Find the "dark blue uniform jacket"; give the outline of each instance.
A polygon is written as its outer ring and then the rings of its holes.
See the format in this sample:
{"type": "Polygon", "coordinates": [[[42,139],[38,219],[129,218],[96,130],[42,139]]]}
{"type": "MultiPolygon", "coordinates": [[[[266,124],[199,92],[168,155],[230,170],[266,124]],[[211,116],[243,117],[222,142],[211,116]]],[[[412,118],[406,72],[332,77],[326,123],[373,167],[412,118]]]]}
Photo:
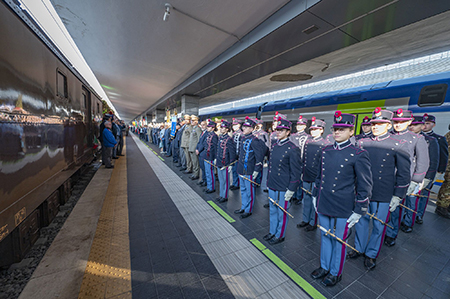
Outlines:
{"type": "Polygon", "coordinates": [[[231,137],[227,134],[222,134],[219,138],[217,146],[216,155],[216,164],[218,167],[222,167],[227,166],[236,160],[236,151],[235,144],[232,137],[231,137]]]}
{"type": "Polygon", "coordinates": [[[430,159],[429,167],[427,172],[425,176],[425,178],[429,179],[433,181],[436,175],[439,163],[439,145],[437,139],[431,136],[432,135],[427,135],[422,133],[428,145],[429,161],[430,159]]]}
{"type": "Polygon", "coordinates": [[[173,142],[174,142],[174,148],[178,149],[180,148],[181,140],[182,135],[184,130],[186,126],[187,125],[183,125],[176,133],[175,138],[173,142]]]}
{"type": "Polygon", "coordinates": [[[252,134],[246,135],[242,134],[239,142],[240,144],[239,150],[238,154],[239,158],[237,169],[238,174],[243,175],[251,175],[254,171],[261,172],[263,168],[263,160],[266,153],[267,148],[263,141],[262,141],[252,134]]]}
{"type": "Polygon", "coordinates": [[[446,167],[447,165],[449,152],[448,151],[448,145],[445,137],[437,134],[432,131],[428,132],[422,132],[426,135],[432,136],[433,137],[437,139],[439,146],[439,165],[437,171],[441,173],[445,173],[446,167]]]}
{"type": "Polygon", "coordinates": [[[199,157],[208,161],[213,161],[215,157],[216,153],[218,139],[217,135],[213,132],[205,132],[202,137],[204,136],[203,140],[201,144],[199,143],[198,149],[199,153],[199,157]]]}
{"type": "Polygon", "coordinates": [[[404,198],[411,179],[410,168],[411,161],[403,145],[404,141],[396,140],[392,134],[388,133],[377,137],[366,138],[359,140],[359,146],[368,151],[371,164],[372,177],[373,181],[373,185],[371,201],[380,202],[390,202],[393,195],[404,198]]]}
{"type": "Polygon", "coordinates": [[[273,143],[270,150],[269,157],[269,167],[267,183],[268,188],[277,191],[288,191],[286,190],[296,191],[300,183],[300,178],[302,167],[300,155],[300,150],[288,137],[287,139],[273,143]]]}
{"type": "Polygon", "coordinates": [[[317,197],[317,207],[319,213],[332,217],[347,218],[354,212],[363,215],[367,212],[373,185],[370,160],[368,152],[355,146],[349,140],[341,144],[335,144],[326,146],[321,152],[321,159],[320,157],[321,168],[315,180],[315,187],[312,194],[317,197]]]}
{"type": "Polygon", "coordinates": [[[302,181],[307,182],[314,182],[317,176],[319,169],[319,161],[321,154],[322,149],[330,143],[322,137],[316,139],[312,138],[307,139],[305,145],[303,153],[303,174],[302,181]]]}

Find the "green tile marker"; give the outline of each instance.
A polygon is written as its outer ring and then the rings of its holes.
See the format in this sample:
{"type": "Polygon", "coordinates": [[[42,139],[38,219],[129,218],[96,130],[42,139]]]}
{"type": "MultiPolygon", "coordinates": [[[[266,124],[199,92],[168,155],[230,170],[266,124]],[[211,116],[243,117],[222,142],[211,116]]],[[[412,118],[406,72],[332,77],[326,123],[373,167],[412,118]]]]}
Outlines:
{"type": "Polygon", "coordinates": [[[327,298],[319,292],[299,275],[291,268],[286,264],[277,256],[263,245],[263,244],[255,238],[249,241],[256,247],[278,267],[298,285],[307,293],[314,299],[324,299],[327,298]]]}
{"type": "Polygon", "coordinates": [[[231,223],[235,222],[235,219],[234,219],[230,216],[218,206],[212,201],[207,201],[217,212],[229,222],[231,223]]]}

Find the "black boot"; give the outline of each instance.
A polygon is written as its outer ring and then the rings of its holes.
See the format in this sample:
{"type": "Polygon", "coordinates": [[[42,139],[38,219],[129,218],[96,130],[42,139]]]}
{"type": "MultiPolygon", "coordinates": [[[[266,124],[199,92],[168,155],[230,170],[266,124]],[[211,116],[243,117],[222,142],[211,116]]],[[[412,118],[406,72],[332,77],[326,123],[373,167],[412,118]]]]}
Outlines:
{"type": "Polygon", "coordinates": [[[329,272],[321,267],[320,267],[316,269],[311,273],[311,277],[314,279],[317,279],[325,277],[329,272]]]}
{"type": "Polygon", "coordinates": [[[342,279],[342,275],[336,276],[333,275],[329,273],[322,281],[321,283],[326,286],[330,287],[336,285],[342,279]]]}

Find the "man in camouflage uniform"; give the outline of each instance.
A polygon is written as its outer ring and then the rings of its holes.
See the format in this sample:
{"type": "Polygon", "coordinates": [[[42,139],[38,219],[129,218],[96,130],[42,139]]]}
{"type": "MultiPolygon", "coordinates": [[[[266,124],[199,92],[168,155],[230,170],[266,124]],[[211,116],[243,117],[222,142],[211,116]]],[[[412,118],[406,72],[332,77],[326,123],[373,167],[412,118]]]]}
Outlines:
{"type": "MultiPolygon", "coordinates": [[[[436,210],[440,210],[441,211],[437,214],[443,217],[448,218],[450,219],[450,160],[447,164],[447,165],[444,177],[444,181],[438,193],[437,201],[436,203],[437,207],[436,210]]],[[[447,144],[450,144],[450,132],[447,132],[444,136],[447,142],[447,144]]]]}

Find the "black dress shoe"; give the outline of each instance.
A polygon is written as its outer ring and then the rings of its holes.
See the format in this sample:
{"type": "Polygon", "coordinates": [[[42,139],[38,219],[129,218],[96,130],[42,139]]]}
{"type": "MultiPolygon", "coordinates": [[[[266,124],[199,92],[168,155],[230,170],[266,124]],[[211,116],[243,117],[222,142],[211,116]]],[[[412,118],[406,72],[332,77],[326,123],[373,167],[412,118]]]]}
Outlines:
{"type": "Polygon", "coordinates": [[[239,210],[235,210],[234,213],[236,214],[240,214],[244,213],[244,210],[242,209],[237,209],[239,210]]]}
{"type": "Polygon", "coordinates": [[[208,183],[204,182],[200,185],[203,186],[207,186],[207,184],[208,183]]]}
{"type": "Polygon", "coordinates": [[[404,225],[406,226],[404,226],[400,229],[405,233],[411,233],[413,231],[412,227],[408,226],[404,225]]]}
{"type": "Polygon", "coordinates": [[[114,166],[105,166],[105,168],[109,169],[114,168],[114,166]]]}
{"type": "Polygon", "coordinates": [[[277,238],[275,237],[273,238],[269,241],[269,244],[274,245],[281,243],[285,240],[284,236],[283,238],[277,238]]]}
{"type": "Polygon", "coordinates": [[[236,190],[240,188],[237,186],[231,185],[230,188],[230,190],[236,190]]]}
{"type": "Polygon", "coordinates": [[[393,238],[386,236],[384,242],[384,244],[388,246],[389,247],[391,247],[395,245],[396,241],[396,240],[397,239],[393,238]]]}
{"type": "Polygon", "coordinates": [[[188,174],[192,173],[192,171],[187,170],[182,173],[188,174]]]}
{"type": "Polygon", "coordinates": [[[317,279],[325,277],[329,272],[321,267],[320,267],[316,269],[311,273],[311,277],[314,279],[317,279]]]}
{"type": "Polygon", "coordinates": [[[122,154],[118,154],[118,156],[125,156],[122,154]]]}
{"type": "Polygon", "coordinates": [[[191,176],[190,179],[193,180],[198,180],[199,178],[199,176],[191,176]]]}
{"type": "Polygon", "coordinates": [[[332,286],[336,285],[342,279],[342,275],[336,276],[329,274],[320,282],[325,286],[331,287],[332,286]]]}
{"type": "Polygon", "coordinates": [[[252,215],[252,213],[244,213],[239,217],[243,219],[248,217],[252,215]]]}
{"type": "Polygon", "coordinates": [[[268,193],[268,189],[265,189],[262,191],[268,193]]]}
{"type": "MultiPolygon", "coordinates": [[[[174,166],[178,168],[182,167],[182,165],[178,164],[174,166]]],[[[177,163],[179,162],[175,162],[173,163],[177,163]]]]}
{"type": "Polygon", "coordinates": [[[364,262],[364,266],[369,270],[371,270],[375,268],[376,266],[376,258],[371,258],[366,256],[364,262]]]}
{"type": "Polygon", "coordinates": [[[217,197],[215,200],[219,202],[221,202],[219,201],[223,198],[221,197],[217,197]]]}
{"type": "Polygon", "coordinates": [[[306,226],[310,224],[309,223],[304,221],[301,222],[296,225],[298,226],[296,227],[301,228],[306,226]]]}
{"type": "Polygon", "coordinates": [[[179,171],[184,171],[188,168],[185,167],[183,167],[179,169],[181,170],[179,171]]]}
{"type": "Polygon", "coordinates": [[[226,198],[221,198],[223,199],[219,200],[219,203],[223,203],[228,201],[228,199],[226,198]]]}
{"type": "Polygon", "coordinates": [[[112,159],[119,159],[119,157],[112,157],[112,159]]]}
{"type": "Polygon", "coordinates": [[[267,203],[262,206],[265,208],[269,208],[270,207],[269,203],[267,203]]]}
{"type": "Polygon", "coordinates": [[[200,181],[196,184],[201,185],[205,182],[204,181],[200,181]]]}
{"type": "Polygon", "coordinates": [[[361,256],[362,254],[355,251],[350,251],[352,252],[348,252],[346,256],[347,259],[355,259],[361,256]]]}
{"type": "Polygon", "coordinates": [[[317,228],[317,226],[316,225],[312,226],[314,225],[309,225],[309,224],[305,227],[305,231],[309,232],[312,231],[316,230],[317,228]]]}
{"type": "Polygon", "coordinates": [[[423,218],[420,216],[416,216],[415,222],[418,224],[423,224],[423,218]]]}
{"type": "Polygon", "coordinates": [[[216,192],[214,191],[216,190],[211,190],[207,189],[205,192],[208,194],[216,192]]]}
{"type": "Polygon", "coordinates": [[[272,239],[275,235],[274,235],[270,233],[269,233],[262,238],[267,241],[268,241],[272,239]]]}

